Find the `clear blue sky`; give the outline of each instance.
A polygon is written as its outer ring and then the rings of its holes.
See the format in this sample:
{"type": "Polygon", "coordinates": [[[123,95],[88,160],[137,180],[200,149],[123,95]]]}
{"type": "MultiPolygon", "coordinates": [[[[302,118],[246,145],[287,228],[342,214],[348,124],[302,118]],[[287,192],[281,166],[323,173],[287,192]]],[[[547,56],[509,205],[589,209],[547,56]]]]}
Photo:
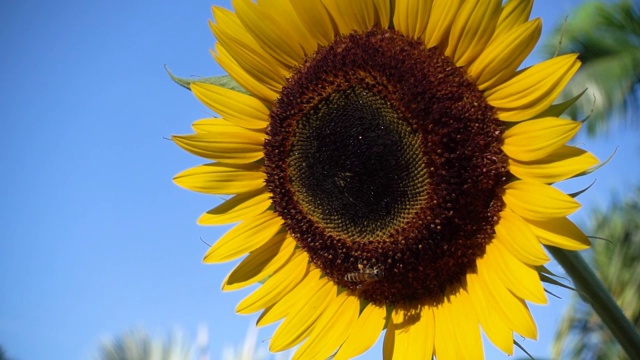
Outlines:
{"type": "MultiPolygon", "coordinates": [[[[211,115],[189,92],[172,83],[162,69],[165,63],[179,76],[223,74],[208,52],[215,42],[208,28],[211,0],[177,1],[49,1],[28,0],[5,3],[0,16],[0,118],[4,139],[0,144],[2,175],[0,182],[0,343],[13,359],[84,359],[90,356],[103,337],[141,326],[158,336],[180,326],[193,340],[199,323],[209,325],[211,359],[220,358],[224,344],[240,344],[255,316],[234,315],[235,304],[250,292],[221,293],[220,284],[235,263],[212,266],[203,265],[200,260],[207,248],[199,239],[212,243],[224,229],[199,227],[194,222],[201,213],[216,205],[216,198],[185,191],[172,184],[172,175],[201,162],[162,137],[190,132],[190,122],[211,115]]],[[[596,177],[595,187],[580,198],[586,206],[575,219],[583,223],[590,208],[605,204],[612,191],[623,196],[638,179],[638,131],[618,131],[597,141],[581,138],[582,145],[604,159],[619,145],[617,157],[601,172],[587,180],[562,185],[569,191],[577,191],[596,177]]],[[[566,300],[552,300],[549,307],[532,307],[540,329],[540,342],[524,341],[524,345],[538,358],[548,357],[556,322],[570,295],[558,290],[566,300]]],[[[581,0],[539,0],[535,5],[534,16],[541,16],[547,31],[581,0]]],[[[379,346],[363,358],[376,360],[381,354],[379,346]]],[[[487,358],[498,358],[498,351],[487,345],[487,358]]],[[[261,331],[258,340],[267,339],[272,331],[261,331]]]]}

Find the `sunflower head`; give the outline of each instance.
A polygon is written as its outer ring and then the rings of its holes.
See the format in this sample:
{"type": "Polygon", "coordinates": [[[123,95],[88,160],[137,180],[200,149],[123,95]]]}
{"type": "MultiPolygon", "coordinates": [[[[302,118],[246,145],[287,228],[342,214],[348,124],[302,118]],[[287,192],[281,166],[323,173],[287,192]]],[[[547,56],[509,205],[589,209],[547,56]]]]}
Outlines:
{"type": "Polygon", "coordinates": [[[553,101],[580,65],[574,55],[564,55],[518,71],[540,35],[540,20],[528,20],[533,1],[467,0],[354,0],[267,0],[263,1],[235,0],[234,12],[214,7],[213,31],[217,39],[215,58],[245,93],[210,84],[191,83],[191,91],[222,118],[198,120],[194,125],[195,134],[173,137],[180,147],[214,162],[179,173],[174,181],[191,190],[232,196],[200,218],[200,224],[211,225],[240,222],[207,251],[205,262],[226,261],[249,254],[226,279],[222,289],[234,290],[263,280],[263,284],[237,306],[240,313],[262,311],[259,326],[282,320],[270,344],[274,352],[302,344],[295,355],[300,358],[354,357],[366,350],[386,328],[384,358],[453,358],[482,356],[479,324],[492,342],[508,354],[513,353],[513,332],[535,339],[536,330],[525,301],[543,304],[547,300],[536,268],[549,260],[541,244],[579,250],[588,246],[587,238],[565,217],[578,208],[577,202],[550,185],[583,173],[598,162],[589,152],[566,145],[580,127],[580,122],[559,119],[553,101]]]}
{"type": "Polygon", "coordinates": [[[503,126],[466,73],[435,48],[427,49],[423,42],[408,38],[398,31],[375,29],[341,36],[306,60],[288,80],[271,112],[264,149],[267,187],[271,193],[275,212],[281,216],[287,229],[325,275],[342,287],[358,291],[361,298],[380,304],[412,303],[418,301],[441,302],[446,289],[452,283],[461,283],[467,271],[474,267],[476,258],[483,255],[503,206],[502,189],[507,177],[507,157],[501,149],[503,126]],[[368,287],[344,277],[362,263],[380,268],[385,275],[368,287]],[[393,51],[404,55],[390,58],[393,51]]]}

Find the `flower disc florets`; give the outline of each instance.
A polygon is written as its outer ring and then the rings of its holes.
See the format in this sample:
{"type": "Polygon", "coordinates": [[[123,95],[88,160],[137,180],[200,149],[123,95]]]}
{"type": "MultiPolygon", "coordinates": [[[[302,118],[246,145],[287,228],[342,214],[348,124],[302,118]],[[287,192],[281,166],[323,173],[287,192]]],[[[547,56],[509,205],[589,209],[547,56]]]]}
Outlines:
{"type": "Polygon", "coordinates": [[[508,175],[507,158],[501,148],[504,127],[497,119],[494,110],[466,74],[437,48],[427,49],[422,42],[408,38],[393,30],[373,30],[340,37],[312,55],[293,73],[271,112],[264,153],[267,182],[275,210],[284,220],[287,229],[319,268],[333,281],[372,302],[383,304],[434,303],[441,301],[447,288],[460,284],[468,270],[473,268],[493,236],[499,213],[503,209],[502,192],[508,175]],[[378,275],[358,281],[351,280],[353,273],[372,273],[374,268],[378,275]]]}

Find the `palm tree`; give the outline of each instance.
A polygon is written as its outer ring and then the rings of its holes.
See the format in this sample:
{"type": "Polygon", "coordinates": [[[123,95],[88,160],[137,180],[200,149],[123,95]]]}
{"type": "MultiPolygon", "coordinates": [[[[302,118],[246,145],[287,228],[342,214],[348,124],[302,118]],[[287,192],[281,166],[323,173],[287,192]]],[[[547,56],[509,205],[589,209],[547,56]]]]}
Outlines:
{"type": "Polygon", "coordinates": [[[588,89],[579,101],[569,110],[572,118],[581,119],[592,113],[587,125],[588,133],[592,136],[596,131],[609,129],[611,123],[606,119],[615,119],[625,121],[634,120],[640,113],[640,2],[636,0],[617,0],[617,2],[589,1],[570,14],[566,25],[557,29],[545,44],[544,49],[547,56],[553,56],[558,53],[578,52],[584,65],[567,87],[563,96],[567,99],[588,89]]]}
{"type": "MultiPolygon", "coordinates": [[[[203,360],[208,360],[210,357],[207,350],[209,339],[207,326],[200,326],[198,330],[197,342],[192,347],[180,334],[175,334],[169,339],[152,339],[144,330],[128,331],[117,337],[103,342],[95,359],[100,360],[190,360],[194,359],[203,360]]],[[[273,355],[265,348],[258,346],[258,330],[254,327],[250,327],[244,342],[240,347],[228,346],[223,349],[222,360],[281,360],[290,355],[286,352],[273,355]]]]}
{"type": "MultiPolygon", "coordinates": [[[[616,200],[608,211],[599,210],[594,213],[588,230],[598,238],[594,242],[591,259],[594,269],[622,310],[635,326],[640,330],[640,187],[638,187],[634,195],[624,201],[616,200]]],[[[560,324],[554,344],[553,357],[565,359],[625,359],[624,353],[612,335],[590,306],[583,302],[575,295],[560,324]]]]}
{"type": "Polygon", "coordinates": [[[128,331],[117,338],[103,342],[96,359],[99,360],[189,360],[193,358],[189,346],[186,346],[180,337],[176,335],[167,341],[160,339],[152,339],[144,330],[128,331]]]}

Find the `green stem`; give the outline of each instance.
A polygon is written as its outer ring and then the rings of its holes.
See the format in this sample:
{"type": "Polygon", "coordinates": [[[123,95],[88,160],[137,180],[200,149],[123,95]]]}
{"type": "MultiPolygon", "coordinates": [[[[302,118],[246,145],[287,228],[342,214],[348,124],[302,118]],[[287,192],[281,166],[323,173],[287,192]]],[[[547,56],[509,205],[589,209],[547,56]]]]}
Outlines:
{"type": "Polygon", "coordinates": [[[602,283],[579,253],[548,246],[547,249],[564,269],[571,278],[574,284],[585,300],[589,302],[599,316],[612,333],[626,353],[632,359],[640,359],[640,334],[623,313],[602,283]]]}

